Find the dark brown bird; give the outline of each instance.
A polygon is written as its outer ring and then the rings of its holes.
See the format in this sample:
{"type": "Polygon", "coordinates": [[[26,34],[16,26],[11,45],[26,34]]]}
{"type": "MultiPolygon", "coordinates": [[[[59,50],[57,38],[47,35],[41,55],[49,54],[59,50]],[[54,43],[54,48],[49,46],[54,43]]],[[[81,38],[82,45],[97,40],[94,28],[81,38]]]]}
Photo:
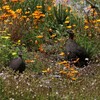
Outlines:
{"type": "Polygon", "coordinates": [[[85,49],[85,48],[82,47],[77,43],[76,42],[74,39],[74,34],[72,30],[68,30],[67,33],[69,34],[69,38],[66,43],[65,52],[65,60],[67,60],[71,62],[72,64],[74,60],[75,62],[78,58],[79,60],[74,64],[79,67],[83,67],[87,65],[88,63],[89,57],[85,49]]]}
{"type": "Polygon", "coordinates": [[[19,52],[18,55],[20,57],[12,59],[10,62],[9,67],[13,69],[15,72],[18,71],[20,72],[18,73],[21,73],[25,70],[26,66],[26,65],[23,59],[22,58],[22,52],[19,52]]]}

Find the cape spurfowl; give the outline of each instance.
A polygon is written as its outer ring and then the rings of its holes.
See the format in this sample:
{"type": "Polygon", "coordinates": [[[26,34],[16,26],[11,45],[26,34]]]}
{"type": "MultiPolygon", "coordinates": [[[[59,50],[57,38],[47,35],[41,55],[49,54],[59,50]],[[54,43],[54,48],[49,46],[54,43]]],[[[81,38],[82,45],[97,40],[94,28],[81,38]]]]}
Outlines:
{"type": "Polygon", "coordinates": [[[74,34],[72,30],[68,30],[67,33],[69,34],[69,38],[66,43],[65,50],[65,60],[70,61],[72,63],[73,63],[78,67],[83,67],[87,65],[89,60],[89,56],[85,49],[85,48],[82,47],[77,43],[76,42],[74,39],[74,34]]]}
{"type": "Polygon", "coordinates": [[[24,61],[22,57],[22,52],[19,52],[18,55],[20,57],[15,58],[10,61],[9,67],[13,69],[15,72],[18,71],[20,72],[18,73],[21,73],[25,70],[26,66],[24,61]]]}

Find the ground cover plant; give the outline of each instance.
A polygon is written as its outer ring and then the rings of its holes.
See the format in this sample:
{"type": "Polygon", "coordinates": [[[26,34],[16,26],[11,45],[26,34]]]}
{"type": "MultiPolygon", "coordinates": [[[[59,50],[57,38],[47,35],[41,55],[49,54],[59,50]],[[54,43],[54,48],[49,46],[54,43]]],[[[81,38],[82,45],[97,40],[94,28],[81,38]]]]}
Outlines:
{"type": "MultiPolygon", "coordinates": [[[[59,3],[58,1],[54,0],[1,0],[0,3],[0,100],[58,100],[99,100],[100,96],[100,81],[99,83],[100,77],[100,59],[99,61],[100,55],[100,24],[99,7],[99,2],[94,1],[90,0],[95,4],[96,2],[96,10],[91,3],[87,4],[87,8],[85,9],[89,12],[81,12],[82,10],[73,9],[73,6],[69,5],[69,1],[65,0],[59,3]],[[68,38],[67,30],[73,30],[75,35],[75,39],[80,45],[84,47],[89,54],[91,59],[90,64],[86,67],[81,69],[76,66],[72,65],[67,61],[64,60],[64,50],[65,44],[68,38]],[[12,58],[18,57],[18,52],[23,51],[23,58],[27,66],[26,71],[22,73],[14,73],[14,71],[8,68],[9,63],[12,58]]],[[[82,8],[84,4],[84,1],[79,2],[75,1],[75,4],[80,4],[82,8]]],[[[74,4],[74,2],[71,3],[74,4]]]]}

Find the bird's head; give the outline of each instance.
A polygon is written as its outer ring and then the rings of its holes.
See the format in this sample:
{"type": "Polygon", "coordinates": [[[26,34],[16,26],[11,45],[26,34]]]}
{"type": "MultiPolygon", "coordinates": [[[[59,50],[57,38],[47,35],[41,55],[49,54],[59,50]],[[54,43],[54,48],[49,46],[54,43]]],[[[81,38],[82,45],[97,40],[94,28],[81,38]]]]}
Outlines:
{"type": "Polygon", "coordinates": [[[67,30],[68,35],[69,33],[69,38],[72,39],[74,38],[74,34],[73,30],[67,30]]]}
{"type": "Polygon", "coordinates": [[[19,50],[18,55],[18,56],[22,58],[22,54],[23,55],[21,50],[20,52],[19,50]]]}

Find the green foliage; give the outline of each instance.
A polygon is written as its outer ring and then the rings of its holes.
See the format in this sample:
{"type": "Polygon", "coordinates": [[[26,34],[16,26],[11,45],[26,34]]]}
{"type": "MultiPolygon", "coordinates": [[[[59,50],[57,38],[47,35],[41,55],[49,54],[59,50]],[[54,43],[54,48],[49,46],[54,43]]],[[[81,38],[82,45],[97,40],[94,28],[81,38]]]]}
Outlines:
{"type": "Polygon", "coordinates": [[[87,35],[83,35],[79,34],[81,35],[77,35],[77,41],[81,46],[85,48],[90,57],[92,57],[98,53],[100,48],[99,45],[99,41],[95,42],[97,41],[91,40],[92,39],[86,36],[87,35]]]}
{"type": "Polygon", "coordinates": [[[65,7],[62,6],[64,5],[59,4],[59,5],[53,8],[54,14],[55,17],[58,24],[63,24],[65,22],[66,18],[70,13],[70,7],[67,7],[67,9],[65,7]],[[65,10],[69,10],[67,11],[65,10]]]}
{"type": "MultiPolygon", "coordinates": [[[[11,41],[9,36],[2,35],[1,37],[0,35],[0,57],[1,55],[0,59],[0,63],[1,61],[0,66],[4,65],[2,66],[8,66],[9,62],[12,58],[18,57],[18,53],[21,49],[22,50],[24,54],[25,50],[22,46],[20,49],[20,45],[16,43],[15,45],[12,41],[11,41]]],[[[25,55],[24,56],[25,58],[25,55]]]]}
{"type": "Polygon", "coordinates": [[[0,57],[1,55],[0,60],[1,61],[0,65],[7,65],[9,61],[10,58],[11,60],[12,56],[12,52],[11,48],[13,48],[11,46],[12,44],[10,40],[5,38],[4,39],[2,35],[0,38],[0,57]]]}
{"type": "Polygon", "coordinates": [[[33,71],[27,71],[23,73],[25,74],[15,74],[13,73],[9,70],[5,69],[1,75],[0,73],[0,77],[3,77],[1,78],[0,79],[0,99],[5,100],[9,99],[22,100],[56,100],[54,99],[60,100],[64,100],[68,99],[69,100],[73,99],[80,100],[78,99],[83,100],[85,98],[87,98],[89,100],[91,99],[92,100],[96,99],[99,100],[100,96],[99,95],[99,89],[100,91],[99,83],[100,71],[98,66],[92,66],[95,68],[91,70],[96,73],[95,74],[94,76],[89,70],[88,77],[84,72],[83,76],[80,76],[80,78],[78,80],[74,81],[69,80],[61,77],[57,78],[56,79],[55,75],[48,75],[50,74],[44,75],[39,75],[35,73],[31,72],[33,71]]]}

